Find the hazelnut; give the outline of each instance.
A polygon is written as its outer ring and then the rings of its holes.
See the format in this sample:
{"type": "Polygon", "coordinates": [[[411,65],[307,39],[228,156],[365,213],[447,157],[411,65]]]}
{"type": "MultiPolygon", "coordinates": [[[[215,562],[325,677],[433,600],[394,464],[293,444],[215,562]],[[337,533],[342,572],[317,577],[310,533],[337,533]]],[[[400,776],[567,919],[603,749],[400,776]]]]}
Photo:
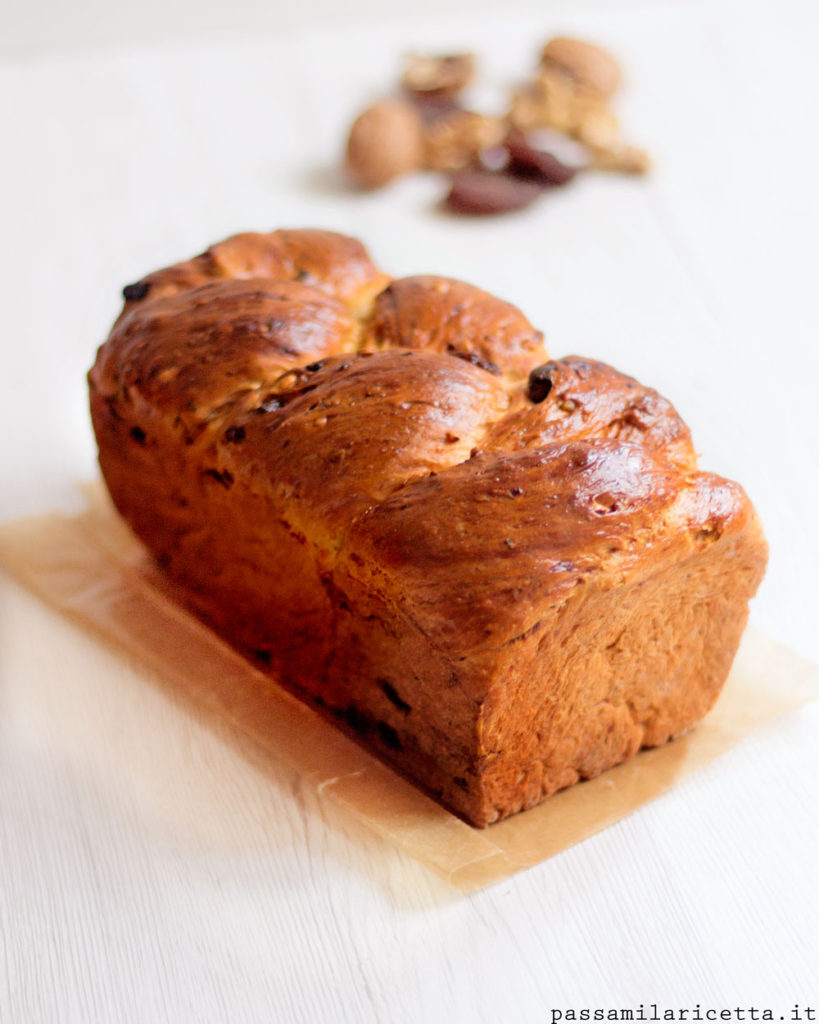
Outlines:
{"type": "Polygon", "coordinates": [[[613,56],[603,49],[593,44],[576,39],[565,37],[556,37],[548,42],[543,49],[540,62],[544,68],[553,68],[562,71],[581,85],[605,97],[613,95],[621,85],[622,77],[620,66],[613,56]]]}
{"type": "Polygon", "coordinates": [[[355,181],[364,188],[377,188],[403,174],[421,168],[424,155],[424,135],[422,117],[411,103],[400,101],[381,101],[364,111],[353,124],[349,134],[346,153],[348,170],[355,181]]]}
{"type": "Polygon", "coordinates": [[[402,78],[402,84],[408,92],[426,95],[435,94],[454,97],[470,84],[474,77],[475,69],[474,55],[466,53],[446,56],[432,56],[413,54],[408,56],[402,78]]]}

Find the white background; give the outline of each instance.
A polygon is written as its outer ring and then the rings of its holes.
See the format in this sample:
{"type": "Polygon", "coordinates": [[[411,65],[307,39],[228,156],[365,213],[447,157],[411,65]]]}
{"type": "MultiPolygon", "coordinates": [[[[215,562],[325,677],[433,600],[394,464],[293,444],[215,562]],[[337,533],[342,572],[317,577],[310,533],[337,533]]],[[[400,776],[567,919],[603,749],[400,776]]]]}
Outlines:
{"type": "MultiPolygon", "coordinates": [[[[751,616],[758,626],[818,662],[819,460],[816,284],[819,7],[809,0],[558,4],[422,3],[414,10],[358,3],[63,3],[6,1],[0,13],[2,367],[0,519],[76,504],[75,483],[96,472],[82,378],[119,307],[120,286],[237,230],[320,225],[357,234],[384,268],[397,275],[428,271],[466,278],[516,302],[545,333],[552,355],[577,353],[605,359],[665,392],[690,423],[705,466],[741,480],[759,508],[771,545],[771,566],[751,616]],[[591,176],[520,214],[492,221],[457,219],[437,212],[441,180],[421,175],[370,197],[347,193],[335,172],[350,117],[388,86],[406,49],[474,48],[482,62],[481,102],[501,108],[510,84],[528,73],[541,42],[556,32],[576,32],[611,46],[629,71],[619,108],[630,135],[657,155],[657,171],[648,181],[591,176]]],[[[814,782],[819,774],[817,705],[770,726],[676,791],[581,846],[484,893],[463,897],[290,782],[240,754],[230,736],[193,721],[125,665],[2,580],[0,587],[0,1021],[549,1021],[552,1006],[771,1007],[778,1016],[819,1001],[819,820],[814,782]]]]}

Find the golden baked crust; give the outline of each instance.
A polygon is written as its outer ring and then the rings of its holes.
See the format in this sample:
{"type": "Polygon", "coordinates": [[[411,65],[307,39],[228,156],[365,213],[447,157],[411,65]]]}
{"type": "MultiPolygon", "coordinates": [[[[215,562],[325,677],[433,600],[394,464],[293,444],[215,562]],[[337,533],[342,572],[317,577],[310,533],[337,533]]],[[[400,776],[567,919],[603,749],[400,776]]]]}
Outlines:
{"type": "Polygon", "coordinates": [[[391,280],[374,268],[360,242],[324,231],[280,231],[235,236],[187,262],[159,271],[126,289],[126,305],[89,374],[92,414],[104,477],[120,512],[213,628],[471,822],[482,827],[687,730],[709,710],[724,682],[747,618],[747,606],[765,570],[766,546],[756,514],[740,486],[698,470],[688,429],[666,399],[607,366],[578,356],[549,363],[541,335],[515,307],[465,283],[430,276],[391,280]]]}

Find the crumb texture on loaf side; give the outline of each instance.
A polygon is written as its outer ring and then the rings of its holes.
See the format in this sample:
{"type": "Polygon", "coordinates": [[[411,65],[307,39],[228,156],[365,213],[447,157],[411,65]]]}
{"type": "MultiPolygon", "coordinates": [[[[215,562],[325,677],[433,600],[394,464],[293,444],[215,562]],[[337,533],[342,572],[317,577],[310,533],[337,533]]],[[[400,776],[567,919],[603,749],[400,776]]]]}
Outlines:
{"type": "Polygon", "coordinates": [[[375,267],[359,241],[328,232],[292,230],[239,235],[125,288],[126,303],[89,375],[92,414],[104,477],[116,506],[197,612],[230,642],[473,824],[483,827],[691,728],[715,702],[729,669],[766,561],[766,544],[753,508],[739,485],[698,470],[689,430],[667,399],[608,366],[577,355],[550,361],[541,335],[517,308],[467,283],[429,275],[392,280],[375,267]]]}

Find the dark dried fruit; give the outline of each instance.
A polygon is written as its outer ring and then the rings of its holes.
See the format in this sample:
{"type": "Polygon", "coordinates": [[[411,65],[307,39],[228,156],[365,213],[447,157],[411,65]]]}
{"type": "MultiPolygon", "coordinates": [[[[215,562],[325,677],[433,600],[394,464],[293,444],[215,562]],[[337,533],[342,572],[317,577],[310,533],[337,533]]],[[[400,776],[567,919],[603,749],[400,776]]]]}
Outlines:
{"type": "Polygon", "coordinates": [[[501,375],[502,372],[499,366],[492,361],[484,359],[475,353],[457,349],[452,345],[447,345],[447,352],[451,355],[495,375],[501,375]]]}
{"type": "Polygon", "coordinates": [[[229,444],[238,443],[244,440],[246,435],[245,428],[240,426],[229,426],[225,432],[224,437],[224,441],[229,444]]]}
{"type": "Polygon", "coordinates": [[[376,721],[376,731],[379,738],[384,745],[392,750],[400,750],[403,746],[398,733],[394,728],[387,723],[382,721],[376,721]]]}
{"type": "Polygon", "coordinates": [[[389,681],[385,679],[379,679],[378,681],[381,688],[385,695],[398,709],[407,714],[412,710],[410,705],[402,699],[389,681]]]}
{"type": "Polygon", "coordinates": [[[505,142],[509,155],[508,171],[518,176],[548,185],[558,186],[566,184],[573,179],[583,164],[564,162],[556,153],[560,147],[549,140],[542,142],[538,140],[537,133],[526,134],[518,131],[512,131],[505,142]]]}
{"type": "Polygon", "coordinates": [[[138,426],[133,426],[130,431],[130,435],[138,444],[144,444],[146,440],[146,434],[144,430],[138,426]]]}
{"type": "Polygon", "coordinates": [[[140,300],[146,296],[150,288],[149,282],[142,281],[126,285],[122,291],[123,298],[127,301],[136,301],[140,300]]]}
{"type": "Polygon", "coordinates": [[[521,179],[504,172],[494,172],[476,168],[467,168],[454,175],[450,191],[445,200],[446,206],[453,211],[470,214],[496,214],[514,211],[531,205],[543,191],[544,186],[540,183],[521,179]]]}
{"type": "Polygon", "coordinates": [[[370,716],[353,705],[351,705],[345,708],[333,709],[334,714],[348,725],[353,730],[363,735],[367,735],[373,729],[373,720],[370,716]]]}
{"type": "Polygon", "coordinates": [[[207,469],[203,471],[203,475],[214,480],[227,490],[233,485],[234,479],[233,475],[227,470],[220,471],[213,469],[207,469]]]}
{"type": "Polygon", "coordinates": [[[530,372],[528,383],[528,396],[531,401],[536,404],[545,400],[548,396],[552,388],[552,374],[557,368],[556,364],[550,361],[537,367],[530,372]]]}

